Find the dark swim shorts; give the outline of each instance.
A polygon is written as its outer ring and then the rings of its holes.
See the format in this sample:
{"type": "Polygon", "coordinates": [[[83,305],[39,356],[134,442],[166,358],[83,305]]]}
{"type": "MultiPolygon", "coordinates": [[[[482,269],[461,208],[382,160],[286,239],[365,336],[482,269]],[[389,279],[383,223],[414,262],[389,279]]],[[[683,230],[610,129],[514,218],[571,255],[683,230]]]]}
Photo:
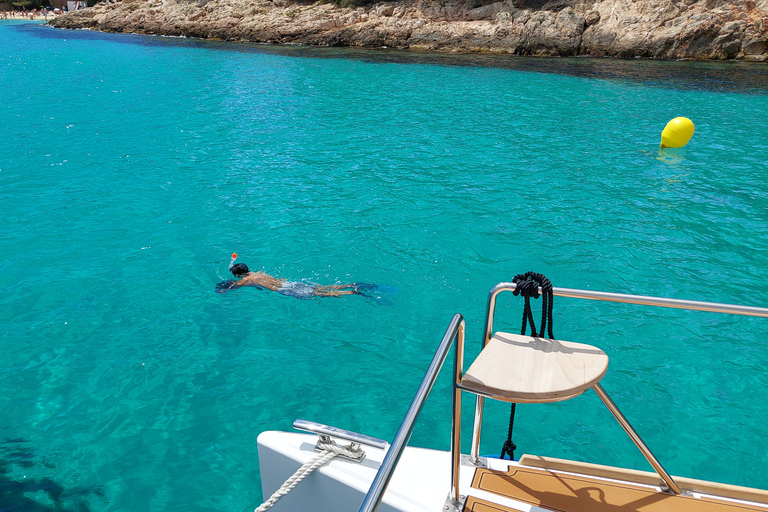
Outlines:
{"type": "Polygon", "coordinates": [[[302,299],[310,299],[316,296],[314,286],[298,282],[285,282],[276,292],[286,296],[302,299]]]}

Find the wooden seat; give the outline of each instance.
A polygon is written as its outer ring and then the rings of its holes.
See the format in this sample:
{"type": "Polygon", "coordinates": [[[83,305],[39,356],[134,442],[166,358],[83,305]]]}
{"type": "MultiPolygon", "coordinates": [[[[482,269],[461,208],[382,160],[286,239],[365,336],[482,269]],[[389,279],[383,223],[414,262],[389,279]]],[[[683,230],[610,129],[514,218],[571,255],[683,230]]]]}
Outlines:
{"type": "Polygon", "coordinates": [[[497,332],[486,345],[469,369],[464,373],[458,387],[465,390],[502,401],[521,403],[537,403],[562,401],[579,395],[599,382],[607,371],[608,356],[598,348],[583,344],[497,332]]]}

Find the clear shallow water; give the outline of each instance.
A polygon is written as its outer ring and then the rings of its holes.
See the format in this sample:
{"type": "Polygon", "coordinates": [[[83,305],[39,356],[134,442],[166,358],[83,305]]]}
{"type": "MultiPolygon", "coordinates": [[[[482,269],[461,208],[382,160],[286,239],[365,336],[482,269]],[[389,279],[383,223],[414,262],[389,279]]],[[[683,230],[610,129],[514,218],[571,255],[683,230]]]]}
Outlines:
{"type": "MultiPolygon", "coordinates": [[[[477,352],[487,292],[492,285],[531,269],[545,274],[558,286],[768,306],[768,99],[765,66],[430,56],[328,49],[287,49],[54,30],[37,24],[1,22],[0,32],[0,200],[4,228],[0,232],[0,510],[251,510],[261,502],[256,436],[265,429],[287,430],[295,418],[311,419],[391,440],[451,316],[458,311],[467,317],[469,361],[477,352]],[[378,306],[358,297],[303,301],[249,288],[216,295],[233,250],[250,266],[285,278],[329,284],[362,281],[397,287],[390,306],[378,306]],[[665,122],[681,114],[695,121],[696,133],[688,148],[660,155],[656,148],[665,122]]],[[[768,418],[766,320],[562,300],[555,302],[555,336],[598,345],[612,357],[603,385],[671,473],[767,488],[764,424],[768,418]]],[[[562,404],[520,407],[515,425],[518,451],[646,469],[647,465],[593,394],[562,404]]],[[[418,424],[411,444],[446,449],[449,444],[449,372],[443,372],[418,424]]],[[[498,452],[506,432],[507,406],[490,405],[482,451],[498,452]]],[[[519,330],[521,302],[504,298],[497,327],[519,330]]]]}

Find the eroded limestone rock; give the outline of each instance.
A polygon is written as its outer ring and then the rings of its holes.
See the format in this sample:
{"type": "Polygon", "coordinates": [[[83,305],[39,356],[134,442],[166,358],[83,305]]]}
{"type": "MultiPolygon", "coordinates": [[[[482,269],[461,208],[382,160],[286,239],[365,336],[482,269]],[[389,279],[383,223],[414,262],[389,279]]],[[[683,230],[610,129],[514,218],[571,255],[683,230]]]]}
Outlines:
{"type": "Polygon", "coordinates": [[[495,2],[487,0],[398,0],[355,8],[296,0],[122,0],[59,16],[50,23],[60,28],[87,28],[110,32],[128,32],[258,42],[293,43],[333,46],[388,47],[439,51],[498,52],[527,55],[581,55],[667,59],[734,59],[768,61],[768,0],[504,0],[495,2]]]}

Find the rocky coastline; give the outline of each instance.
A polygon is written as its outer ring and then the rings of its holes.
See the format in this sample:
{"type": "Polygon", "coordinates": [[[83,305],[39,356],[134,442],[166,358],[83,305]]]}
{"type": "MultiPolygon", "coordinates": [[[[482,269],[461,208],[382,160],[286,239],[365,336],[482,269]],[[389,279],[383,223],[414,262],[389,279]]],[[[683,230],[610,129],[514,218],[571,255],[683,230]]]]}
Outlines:
{"type": "Polygon", "coordinates": [[[102,2],[93,7],[65,14],[50,22],[54,27],[267,43],[378,48],[382,47],[437,52],[475,52],[539,56],[581,56],[662,59],[768,61],[768,0],[507,0],[492,2],[485,0],[396,0],[357,7],[318,2],[310,3],[293,0],[120,0],[114,3],[102,2]]]}

